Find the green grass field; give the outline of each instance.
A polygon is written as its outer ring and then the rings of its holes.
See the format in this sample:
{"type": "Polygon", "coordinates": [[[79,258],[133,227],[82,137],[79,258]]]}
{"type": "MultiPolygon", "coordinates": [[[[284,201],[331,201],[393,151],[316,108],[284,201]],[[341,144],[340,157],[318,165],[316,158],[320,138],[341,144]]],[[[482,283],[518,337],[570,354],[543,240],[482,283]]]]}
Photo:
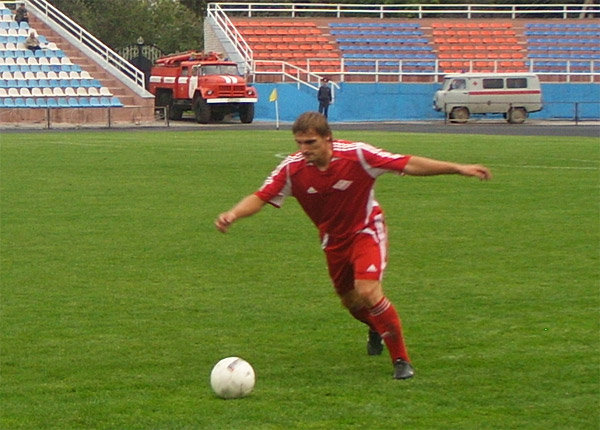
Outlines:
{"type": "Polygon", "coordinates": [[[257,188],[294,143],[289,131],[91,132],[5,133],[0,136],[1,222],[0,429],[49,429],[249,429],[444,429],[553,430],[598,428],[600,404],[599,269],[599,139],[583,138],[413,134],[347,131],[335,133],[338,138],[362,140],[399,152],[491,166],[495,177],[488,183],[455,176],[421,178],[386,175],[378,181],[377,196],[387,214],[390,231],[390,263],[383,286],[402,317],[408,345],[417,373],[411,381],[393,381],[388,356],[368,357],[365,351],[366,330],[343,310],[330,286],[316,231],[292,198],[279,211],[267,206],[260,214],[235,224],[226,236],[213,229],[214,217],[257,188]],[[226,401],[214,397],[209,386],[210,369],[220,358],[238,354],[253,363],[258,383],[251,397],[226,401]]]}

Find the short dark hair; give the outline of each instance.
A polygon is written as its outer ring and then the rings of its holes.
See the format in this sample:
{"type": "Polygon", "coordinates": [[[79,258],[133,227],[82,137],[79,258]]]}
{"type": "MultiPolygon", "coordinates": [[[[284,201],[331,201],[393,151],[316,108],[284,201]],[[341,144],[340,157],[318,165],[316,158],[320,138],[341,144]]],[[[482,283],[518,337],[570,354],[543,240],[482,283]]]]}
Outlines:
{"type": "Polygon", "coordinates": [[[317,112],[305,112],[296,119],[292,127],[293,134],[302,133],[306,133],[312,130],[322,137],[329,137],[333,135],[325,116],[317,112]]]}

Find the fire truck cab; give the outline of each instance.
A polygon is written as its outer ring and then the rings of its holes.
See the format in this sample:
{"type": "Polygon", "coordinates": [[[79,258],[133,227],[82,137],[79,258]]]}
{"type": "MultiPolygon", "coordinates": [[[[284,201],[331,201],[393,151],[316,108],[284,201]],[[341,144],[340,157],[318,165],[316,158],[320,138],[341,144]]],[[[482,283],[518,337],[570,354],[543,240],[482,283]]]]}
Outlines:
{"type": "Polygon", "coordinates": [[[155,107],[167,107],[167,114],[170,119],[179,120],[185,111],[192,110],[198,123],[206,123],[212,120],[221,121],[227,114],[238,114],[242,123],[251,123],[254,118],[254,104],[259,100],[255,88],[248,86],[244,77],[240,74],[236,63],[221,59],[218,54],[191,51],[159,58],[152,69],[149,81],[149,90],[155,97],[155,107]]]}

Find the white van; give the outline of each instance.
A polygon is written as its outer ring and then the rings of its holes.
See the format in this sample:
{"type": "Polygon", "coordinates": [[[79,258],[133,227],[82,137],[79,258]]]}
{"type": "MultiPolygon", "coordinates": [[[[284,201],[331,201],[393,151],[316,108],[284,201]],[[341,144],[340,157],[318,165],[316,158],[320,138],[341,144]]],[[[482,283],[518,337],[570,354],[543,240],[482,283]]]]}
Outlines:
{"type": "Polygon", "coordinates": [[[542,107],[542,97],[539,79],[537,75],[528,73],[463,73],[445,75],[442,88],[434,93],[433,108],[446,113],[451,121],[463,123],[467,121],[471,114],[503,114],[509,123],[519,124],[524,122],[530,112],[540,111],[542,107]]]}

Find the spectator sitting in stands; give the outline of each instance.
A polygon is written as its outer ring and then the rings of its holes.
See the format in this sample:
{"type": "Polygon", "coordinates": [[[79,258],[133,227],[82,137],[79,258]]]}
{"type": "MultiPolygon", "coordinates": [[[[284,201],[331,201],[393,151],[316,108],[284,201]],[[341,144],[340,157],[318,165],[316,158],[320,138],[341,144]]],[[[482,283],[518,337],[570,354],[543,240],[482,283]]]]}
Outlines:
{"type": "Polygon", "coordinates": [[[27,49],[28,49],[34,52],[40,49],[41,49],[39,40],[36,35],[34,31],[30,31],[28,38],[26,39],[24,43],[27,49]]]}
{"type": "Polygon", "coordinates": [[[24,3],[21,3],[15,12],[15,21],[20,24],[21,22],[25,22],[29,23],[28,16],[28,12],[26,8],[24,3]]]}

